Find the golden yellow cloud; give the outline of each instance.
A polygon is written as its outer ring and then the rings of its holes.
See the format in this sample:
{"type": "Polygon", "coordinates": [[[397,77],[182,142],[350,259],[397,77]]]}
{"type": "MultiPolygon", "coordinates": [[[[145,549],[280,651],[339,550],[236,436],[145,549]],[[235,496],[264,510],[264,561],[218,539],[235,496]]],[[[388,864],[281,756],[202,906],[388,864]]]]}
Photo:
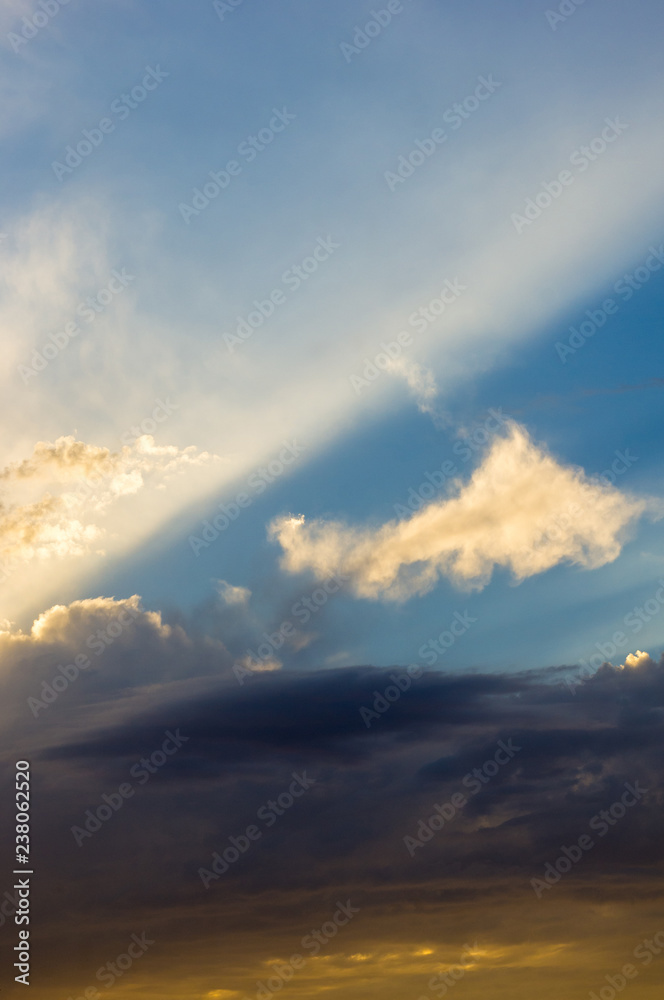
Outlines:
{"type": "Polygon", "coordinates": [[[0,558],[6,571],[13,565],[56,556],[75,556],[85,554],[103,534],[103,529],[90,519],[104,513],[121,497],[135,494],[147,485],[161,489],[169,477],[211,460],[215,457],[205,452],[199,454],[194,446],[182,449],[172,446],[157,446],[152,436],[143,435],[117,452],[78,441],[72,436],[59,437],[54,443],[38,442],[29,458],[5,467],[0,473],[0,480],[13,494],[13,502],[0,502],[0,558]]]}
{"type": "Polygon", "coordinates": [[[564,466],[531,441],[525,429],[510,421],[505,436],[497,438],[467,484],[456,483],[454,494],[432,501],[404,522],[391,521],[377,529],[353,528],[337,522],[305,522],[304,517],[283,517],[272,524],[271,534],[283,547],[282,567],[293,573],[311,569],[320,579],[341,571],[351,576],[351,586],[361,597],[400,600],[431,590],[440,574],[448,576],[454,583],[469,590],[485,587],[495,566],[509,568],[519,581],[565,562],[592,569],[613,561],[620,553],[626,528],[647,509],[647,502],[626,495],[586,476],[583,470],[564,466]]]}

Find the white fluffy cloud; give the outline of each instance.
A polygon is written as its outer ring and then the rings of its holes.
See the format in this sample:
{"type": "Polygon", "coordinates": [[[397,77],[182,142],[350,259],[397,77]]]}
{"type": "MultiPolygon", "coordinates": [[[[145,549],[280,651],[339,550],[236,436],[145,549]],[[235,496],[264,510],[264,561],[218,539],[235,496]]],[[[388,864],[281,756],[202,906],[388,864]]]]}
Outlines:
{"type": "Polygon", "coordinates": [[[429,591],[442,573],[460,587],[480,589],[487,583],[495,566],[508,568],[519,581],[564,562],[594,569],[618,558],[627,527],[645,511],[648,504],[588,478],[581,469],[563,466],[532,442],[524,428],[510,422],[505,435],[495,439],[483,461],[465,485],[458,481],[453,494],[433,501],[404,522],[390,521],[378,529],[353,528],[340,523],[306,522],[303,517],[284,517],[272,524],[271,534],[284,548],[282,566],[292,573],[311,569],[319,578],[342,572],[350,575],[355,592],[362,597],[400,600],[429,591]]]}
{"type": "Polygon", "coordinates": [[[151,436],[144,435],[117,452],[78,441],[71,436],[64,436],[52,443],[38,442],[29,458],[8,466],[0,472],[0,481],[12,494],[12,500],[0,502],[0,557],[5,567],[55,556],[83,555],[105,532],[91,518],[101,516],[121,497],[135,494],[147,485],[161,489],[171,476],[210,461],[213,457],[192,447],[182,449],[172,446],[157,446],[151,436]]]}

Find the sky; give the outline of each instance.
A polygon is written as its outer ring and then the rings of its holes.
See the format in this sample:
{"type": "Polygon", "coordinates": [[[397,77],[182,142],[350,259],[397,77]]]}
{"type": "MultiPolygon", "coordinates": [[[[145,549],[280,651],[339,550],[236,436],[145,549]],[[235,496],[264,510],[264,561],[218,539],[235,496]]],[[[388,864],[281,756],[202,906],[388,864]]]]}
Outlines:
{"type": "MultiPolygon", "coordinates": [[[[664,301],[660,8],[653,0],[586,2],[395,0],[373,6],[291,0],[114,1],[5,0],[0,11],[1,149],[0,300],[3,340],[0,488],[0,682],[3,688],[2,800],[14,795],[17,760],[31,766],[30,985],[36,997],[194,1000],[341,997],[475,997],[656,996],[664,937],[660,900],[662,792],[658,785],[664,687],[664,594],[661,325],[664,301]]],[[[20,927],[12,880],[17,831],[3,823],[2,990],[21,996],[12,958],[20,927]]]]}

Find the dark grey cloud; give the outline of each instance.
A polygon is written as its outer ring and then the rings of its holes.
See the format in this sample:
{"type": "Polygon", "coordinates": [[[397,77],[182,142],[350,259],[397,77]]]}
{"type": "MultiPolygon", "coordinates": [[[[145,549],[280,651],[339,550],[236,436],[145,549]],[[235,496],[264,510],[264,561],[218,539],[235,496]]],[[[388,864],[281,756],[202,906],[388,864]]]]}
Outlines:
{"type": "MultiPolygon", "coordinates": [[[[88,951],[102,938],[111,954],[132,931],[146,929],[162,943],[161,962],[184,949],[204,949],[213,930],[225,961],[233,961],[234,935],[240,931],[258,947],[263,921],[270,940],[317,919],[337,897],[354,895],[377,922],[400,909],[423,905],[441,916],[453,906],[509,897],[532,905],[531,879],[587,830],[590,818],[620,799],[626,781],[649,789],[555,890],[559,895],[613,899],[644,891],[664,862],[662,843],[661,751],[664,721],[664,664],[647,661],[636,669],[603,668],[573,692],[563,683],[565,668],[506,675],[424,673],[382,711],[384,692],[407,674],[402,666],[386,670],[362,666],[306,674],[283,671],[256,675],[238,685],[226,647],[144,615],[104,653],[103,679],[81,675],[38,719],[25,712],[25,695],[53,669],[53,659],[78,647],[91,622],[62,620],[56,633],[6,651],[5,681],[13,715],[25,714],[15,750],[5,755],[6,796],[17,751],[33,763],[35,839],[39,860],[38,965],[55,977],[73,974],[71,950],[64,945],[63,905],[81,940],[80,975],[89,974],[88,951]],[[403,841],[458,792],[468,800],[451,821],[411,856],[403,841]],[[261,837],[206,890],[198,874],[254,824],[261,837]],[[123,783],[133,790],[89,838],[73,835],[110,797],[115,803],[123,783]],[[472,772],[494,759],[499,743],[520,748],[472,794],[472,772]],[[269,823],[270,802],[286,801],[294,773],[315,782],[269,823]],[[174,753],[161,751],[167,732],[184,737],[174,753]],[[379,708],[366,726],[359,709],[379,708]],[[140,762],[158,754],[153,774],[140,762]]],[[[117,607],[94,608],[91,615],[116,615],[117,607]]]]}

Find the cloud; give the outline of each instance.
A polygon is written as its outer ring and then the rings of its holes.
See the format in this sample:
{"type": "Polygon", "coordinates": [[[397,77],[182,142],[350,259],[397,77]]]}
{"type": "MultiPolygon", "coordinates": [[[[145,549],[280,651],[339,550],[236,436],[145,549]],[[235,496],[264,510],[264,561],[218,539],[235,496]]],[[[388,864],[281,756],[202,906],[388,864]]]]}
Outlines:
{"type": "Polygon", "coordinates": [[[638,650],[634,653],[628,654],[624,663],[620,665],[619,669],[637,669],[647,667],[653,664],[653,660],[647,652],[638,650]]]}
{"type": "Polygon", "coordinates": [[[226,605],[231,606],[235,605],[246,606],[251,596],[251,589],[232,585],[224,580],[217,580],[216,584],[219,595],[222,600],[226,605]]]}
{"type": "Polygon", "coordinates": [[[430,591],[441,574],[450,578],[458,587],[480,589],[487,584],[495,567],[509,568],[518,582],[565,562],[594,569],[618,558],[627,528],[648,509],[647,501],[630,497],[587,477],[581,469],[562,465],[533,442],[524,428],[510,421],[504,436],[497,437],[467,484],[456,483],[456,493],[431,502],[405,522],[390,521],[378,529],[350,527],[338,522],[305,522],[304,517],[285,517],[274,521],[269,532],[283,547],[282,566],[291,573],[312,570],[319,579],[341,571],[351,576],[353,590],[363,598],[399,600],[430,591]]]}
{"type": "Polygon", "coordinates": [[[180,449],[174,446],[157,446],[150,435],[143,435],[117,452],[78,441],[72,436],[62,436],[52,443],[38,441],[30,458],[9,465],[0,472],[0,482],[15,490],[18,497],[31,488],[41,490],[46,485],[77,484],[74,490],[63,490],[56,495],[49,491],[27,502],[0,502],[0,560],[11,565],[55,557],[83,555],[104,535],[103,529],[89,519],[93,515],[102,515],[121,498],[135,494],[145,487],[162,488],[169,478],[192,467],[207,464],[215,457],[191,447],[180,449]]]}
{"type": "Polygon", "coordinates": [[[108,448],[93,446],[70,437],[60,437],[55,443],[37,442],[31,457],[20,462],[11,464],[0,472],[0,480],[18,480],[53,475],[63,482],[97,472],[106,474],[117,466],[120,459],[119,455],[112,455],[108,448]]]}
{"type": "Polygon", "coordinates": [[[237,664],[245,670],[252,673],[271,672],[281,670],[283,663],[275,657],[269,657],[259,660],[252,656],[248,655],[239,659],[237,664]]]}
{"type": "Polygon", "coordinates": [[[449,424],[449,419],[436,403],[439,390],[433,372],[414,361],[407,361],[403,358],[391,359],[385,369],[396,375],[402,377],[416,400],[419,411],[430,416],[437,428],[441,429],[449,424]]]}
{"type": "Polygon", "coordinates": [[[18,463],[11,464],[0,472],[0,479],[11,481],[36,478],[51,479],[66,482],[96,475],[111,479],[111,487],[118,491],[116,480],[134,472],[148,473],[158,470],[165,474],[173,473],[188,464],[203,464],[212,457],[206,453],[197,456],[195,445],[182,450],[174,446],[156,446],[153,436],[145,434],[136,438],[133,444],[124,446],[119,452],[111,452],[109,448],[90,445],[69,436],[62,436],[53,443],[37,442],[31,457],[18,463]]]}
{"type": "Polygon", "coordinates": [[[175,635],[184,636],[184,631],[178,626],[171,626],[164,624],[160,613],[142,609],[139,595],[134,595],[128,598],[117,600],[111,597],[98,597],[75,601],[68,605],[55,605],[42,613],[35,619],[29,631],[15,630],[11,626],[0,630],[0,655],[5,667],[15,665],[12,659],[15,650],[19,649],[25,658],[48,658],[52,654],[64,658],[85,647],[87,638],[101,629],[106,629],[121,616],[129,617],[124,627],[117,633],[138,643],[145,643],[148,633],[162,639],[172,639],[175,635]]]}
{"type": "Polygon", "coordinates": [[[579,978],[588,948],[604,948],[629,915],[637,944],[659,917],[654,882],[662,862],[660,774],[664,663],[644,662],[637,671],[604,665],[573,697],[562,682],[566,667],[515,674],[424,674],[367,729],[359,713],[403,671],[358,667],[304,673],[268,672],[239,687],[231,672],[232,657],[222,642],[164,622],[157,612],[142,611],[137,596],[123,600],[101,597],[48,609],[27,632],[0,632],[1,711],[8,716],[6,761],[30,760],[42,842],[40,858],[40,922],[35,928],[35,975],[58,987],[57,995],[78,995],[100,964],[118,955],[137,920],[158,943],[157,965],[146,969],[145,986],[169,982],[158,994],[199,995],[225,987],[252,997],[270,958],[295,953],[302,936],[329,919],[338,899],[352,899],[362,912],[344,939],[340,934],[309,990],[320,987],[333,959],[342,970],[352,956],[367,955],[374,989],[396,978],[404,995],[419,996],[430,964],[457,962],[464,943],[478,940],[488,972],[503,965],[527,970],[543,947],[565,944],[569,972],[579,978]],[[543,900],[536,899],[529,881],[588,829],[589,818],[612,804],[636,780],[649,792],[543,900]],[[196,873],[255,822],[262,836],[206,893],[196,873]],[[417,832],[420,819],[461,791],[468,804],[411,858],[402,839],[417,832]],[[82,651],[93,660],[36,719],[25,704],[82,651]],[[81,823],[126,781],[135,793],[79,848],[70,829],[81,823]],[[267,827],[257,811],[288,788],[293,770],[316,780],[307,794],[267,827]],[[462,779],[493,756],[499,739],[522,748],[476,795],[462,779]],[[134,765],[160,747],[169,728],[188,740],[144,785],[137,777],[134,765]],[[61,917],[63,879],[84,957],[72,959],[61,917]],[[87,642],[101,632],[116,636],[98,657],[87,642]],[[224,981],[217,977],[222,948],[224,981]],[[187,979],[194,964],[198,980],[187,979]]]}
{"type": "Polygon", "coordinates": [[[138,594],[127,598],[97,597],[52,606],[38,616],[25,632],[8,622],[0,623],[0,679],[4,694],[2,721],[4,728],[20,732],[29,721],[35,721],[45,731],[65,726],[68,713],[79,711],[81,705],[104,704],[117,698],[132,698],[137,705],[144,689],[150,702],[155,696],[156,686],[167,689],[171,681],[193,676],[227,675],[235,682],[231,675],[232,658],[221,641],[217,638],[190,636],[180,623],[165,623],[160,612],[143,609],[138,594]]]}

